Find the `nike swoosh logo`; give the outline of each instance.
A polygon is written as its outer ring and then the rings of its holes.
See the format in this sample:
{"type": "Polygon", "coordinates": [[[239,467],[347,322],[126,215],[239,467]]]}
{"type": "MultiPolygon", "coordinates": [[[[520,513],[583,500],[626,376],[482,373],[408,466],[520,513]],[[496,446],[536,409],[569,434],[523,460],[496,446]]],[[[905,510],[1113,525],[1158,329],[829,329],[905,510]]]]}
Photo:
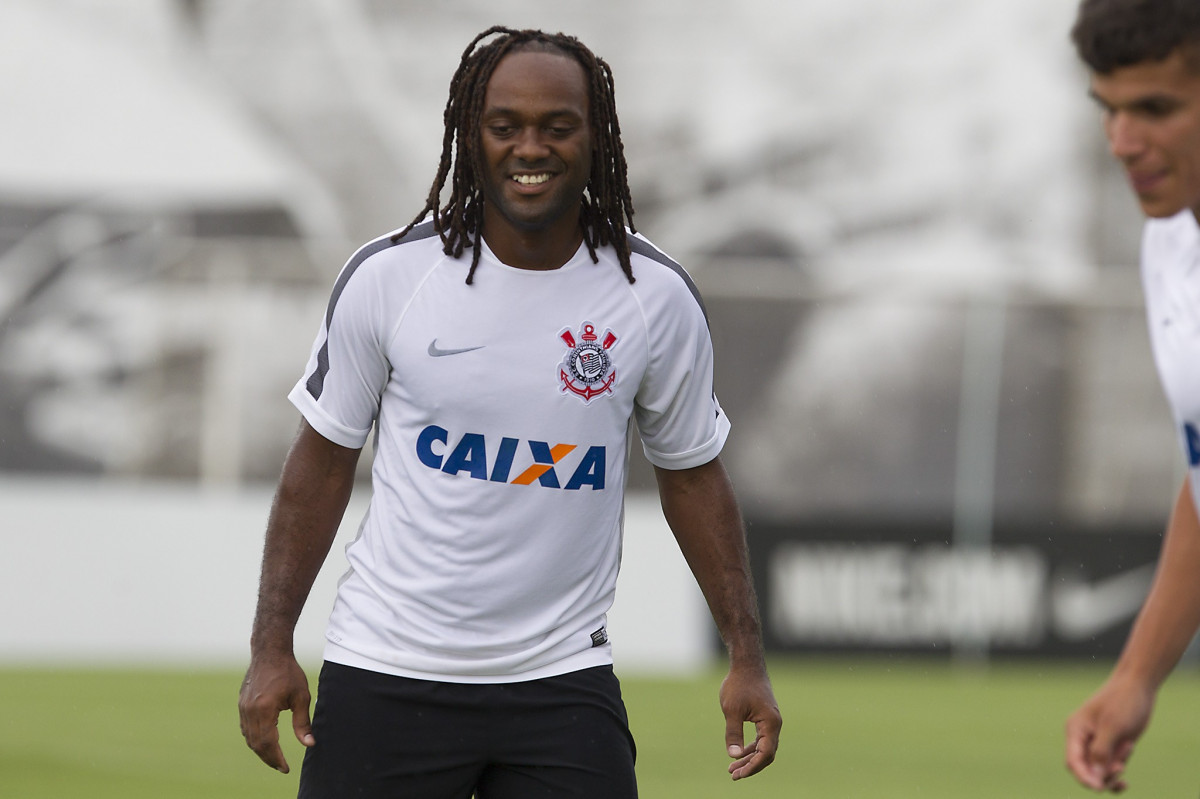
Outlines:
{"type": "Polygon", "coordinates": [[[1151,563],[1090,584],[1074,578],[1061,581],[1051,591],[1051,611],[1056,632],[1063,638],[1069,640],[1085,640],[1135,616],[1144,601],[1154,574],[1155,564],[1151,563]]]}
{"type": "Polygon", "coordinates": [[[441,357],[464,353],[480,349],[485,345],[454,349],[444,349],[437,347],[436,338],[430,342],[427,350],[429,355],[435,357],[441,357]]]}

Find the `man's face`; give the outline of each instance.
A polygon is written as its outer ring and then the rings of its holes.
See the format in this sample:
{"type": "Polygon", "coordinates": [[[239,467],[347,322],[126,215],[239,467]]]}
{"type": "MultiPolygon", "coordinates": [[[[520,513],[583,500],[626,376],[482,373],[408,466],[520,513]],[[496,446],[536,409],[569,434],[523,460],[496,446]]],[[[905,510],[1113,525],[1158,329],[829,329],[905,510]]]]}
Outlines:
{"type": "Polygon", "coordinates": [[[525,233],[553,230],[563,231],[577,228],[582,196],[591,172],[592,144],[586,76],[581,65],[572,58],[555,52],[521,51],[508,54],[497,65],[487,87],[481,119],[482,182],[485,197],[484,212],[485,231],[501,225],[525,233]]]}
{"type": "Polygon", "coordinates": [[[1104,125],[1111,152],[1123,165],[1144,213],[1151,217],[1169,217],[1188,207],[1200,216],[1200,74],[1190,68],[1182,52],[1177,51],[1162,61],[1143,63],[1119,69],[1107,75],[1092,75],[1091,93],[1104,110],[1104,125]]]}

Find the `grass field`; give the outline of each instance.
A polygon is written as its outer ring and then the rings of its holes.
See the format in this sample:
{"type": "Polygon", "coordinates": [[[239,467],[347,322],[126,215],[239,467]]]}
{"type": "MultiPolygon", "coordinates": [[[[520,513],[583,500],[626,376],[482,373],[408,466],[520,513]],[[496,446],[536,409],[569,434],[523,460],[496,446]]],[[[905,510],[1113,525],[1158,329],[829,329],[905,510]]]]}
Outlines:
{"type": "MultiPolygon", "coordinates": [[[[685,680],[626,678],[622,681],[639,750],[638,768],[642,799],[857,797],[988,798],[1081,797],[1089,794],[1072,783],[1061,763],[1061,727],[1066,714],[1101,681],[1105,669],[1058,664],[1009,664],[969,670],[934,661],[873,661],[776,660],[771,670],[786,722],[779,760],[766,772],[746,782],[731,783],[724,771],[723,726],[715,698],[721,675],[716,672],[685,680]]],[[[0,796],[15,799],[103,799],[294,798],[298,768],[286,777],[262,766],[240,740],[236,710],[237,672],[0,669],[0,796]]],[[[1188,669],[1173,676],[1162,693],[1155,718],[1128,772],[1131,797],[1196,797],[1200,792],[1200,674],[1188,669]]],[[[286,729],[288,760],[297,768],[301,749],[286,729]]]]}

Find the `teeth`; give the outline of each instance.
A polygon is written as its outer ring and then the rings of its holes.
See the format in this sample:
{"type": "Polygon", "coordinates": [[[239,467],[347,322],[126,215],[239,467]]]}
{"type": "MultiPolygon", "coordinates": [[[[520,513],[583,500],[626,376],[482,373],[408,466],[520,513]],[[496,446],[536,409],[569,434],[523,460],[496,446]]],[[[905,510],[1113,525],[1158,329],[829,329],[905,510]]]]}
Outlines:
{"type": "Polygon", "coordinates": [[[550,176],[547,172],[542,174],[534,175],[514,175],[513,180],[524,185],[535,185],[543,183],[550,179],[550,176]]]}

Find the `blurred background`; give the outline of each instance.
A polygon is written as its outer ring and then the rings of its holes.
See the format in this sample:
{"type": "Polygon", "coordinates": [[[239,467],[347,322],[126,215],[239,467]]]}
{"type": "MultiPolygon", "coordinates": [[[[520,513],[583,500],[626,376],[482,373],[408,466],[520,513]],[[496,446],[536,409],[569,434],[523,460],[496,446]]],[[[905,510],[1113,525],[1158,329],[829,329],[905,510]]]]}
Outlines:
{"type": "MultiPolygon", "coordinates": [[[[360,243],[408,223],[423,203],[438,164],[447,83],[470,37],[494,23],[572,32],[613,66],[638,228],[691,271],[707,302],[717,354],[717,393],[735,425],[724,458],[742,499],[771,652],[926,652],[970,658],[1015,655],[1106,657],[1115,652],[1145,592],[1166,516],[1184,470],[1148,347],[1136,259],[1141,217],[1107,151],[1067,36],[1075,0],[770,2],[592,2],[347,0],[8,0],[0,5],[0,561],[0,660],[11,662],[243,662],[270,493],[299,418],[285,396],[301,372],[339,267],[360,243]]],[[[633,466],[626,563],[612,625],[618,658],[645,668],[686,669],[716,654],[704,608],[657,513],[649,467],[633,466]],[[627,609],[653,598],[672,629],[627,609]]],[[[337,546],[298,633],[298,648],[315,657],[341,562],[337,546]]],[[[350,537],[370,491],[364,479],[347,519],[350,537]]]]}

